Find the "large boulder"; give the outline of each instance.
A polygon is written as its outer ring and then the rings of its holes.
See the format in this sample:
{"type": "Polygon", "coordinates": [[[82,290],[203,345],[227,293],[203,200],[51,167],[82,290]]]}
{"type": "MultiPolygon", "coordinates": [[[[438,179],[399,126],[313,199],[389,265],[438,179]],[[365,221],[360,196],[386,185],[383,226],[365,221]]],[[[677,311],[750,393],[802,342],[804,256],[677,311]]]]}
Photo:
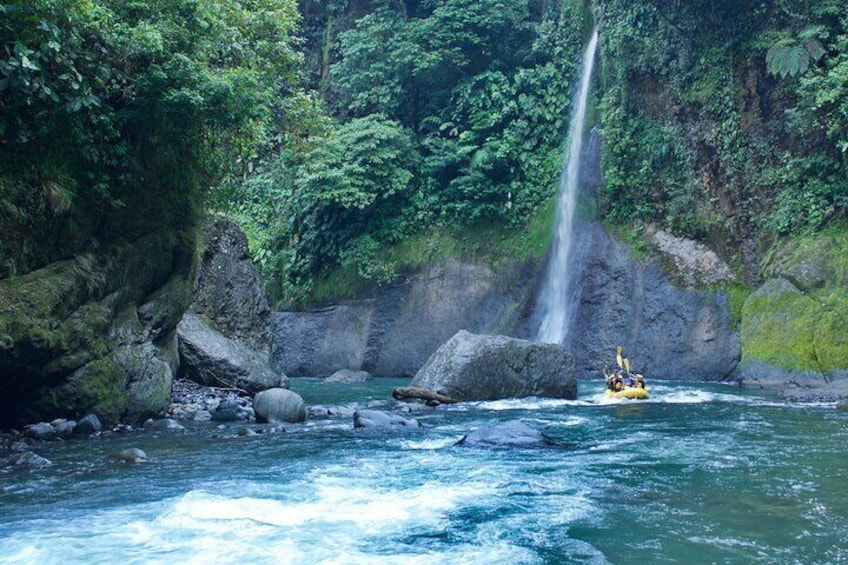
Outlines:
{"type": "Polygon", "coordinates": [[[574,372],[574,358],[560,345],[533,342],[496,335],[479,335],[461,330],[438,349],[418,372],[410,385],[463,401],[488,400],[534,396],[573,399],[577,397],[577,388],[574,372]]]}
{"type": "Polygon", "coordinates": [[[214,329],[197,314],[187,312],[178,326],[179,349],[181,365],[180,370],[187,378],[208,386],[233,386],[243,389],[252,394],[271,388],[277,387],[288,388],[288,380],[286,376],[275,371],[269,365],[267,355],[263,354],[230,339],[214,329]]]}
{"type": "Polygon", "coordinates": [[[218,330],[230,339],[266,354],[269,348],[270,309],[261,279],[249,255],[247,236],[236,224],[225,217],[209,217],[204,224],[201,244],[202,254],[194,285],[192,301],[189,310],[201,314],[213,322],[218,330]]]}
{"type": "Polygon", "coordinates": [[[258,420],[271,423],[280,422],[296,423],[306,420],[307,410],[303,398],[295,392],[280,388],[271,388],[257,394],[254,398],[254,410],[258,420]]]}
{"type": "Polygon", "coordinates": [[[325,383],[340,383],[349,384],[366,382],[372,380],[373,376],[366,371],[356,371],[348,369],[342,369],[337,371],[322,381],[325,383]]]}
{"type": "Polygon", "coordinates": [[[797,237],[777,243],[766,256],[762,272],[769,278],[746,299],[742,311],[742,335],[743,353],[739,372],[743,380],[780,387],[785,395],[794,398],[818,398],[841,399],[848,398],[848,334],[845,330],[848,317],[848,272],[845,259],[848,255],[848,231],[832,231],[828,233],[797,237]]]}
{"type": "Polygon", "coordinates": [[[128,224],[122,232],[133,239],[115,245],[99,247],[89,253],[70,253],[71,258],[53,261],[29,272],[0,279],[0,386],[8,399],[7,408],[0,415],[0,427],[19,425],[31,421],[96,413],[107,425],[119,420],[138,421],[165,409],[177,361],[174,330],[190,299],[190,276],[194,242],[189,233],[180,235],[169,229],[149,230],[141,236],[128,224]]]}
{"type": "Polygon", "coordinates": [[[73,373],[66,383],[59,388],[60,393],[55,400],[58,405],[67,407],[67,412],[95,413],[108,426],[123,421],[139,423],[163,413],[169,402],[174,373],[172,364],[164,358],[161,349],[150,343],[140,343],[117,348],[107,356],[87,364],[73,373]]]}

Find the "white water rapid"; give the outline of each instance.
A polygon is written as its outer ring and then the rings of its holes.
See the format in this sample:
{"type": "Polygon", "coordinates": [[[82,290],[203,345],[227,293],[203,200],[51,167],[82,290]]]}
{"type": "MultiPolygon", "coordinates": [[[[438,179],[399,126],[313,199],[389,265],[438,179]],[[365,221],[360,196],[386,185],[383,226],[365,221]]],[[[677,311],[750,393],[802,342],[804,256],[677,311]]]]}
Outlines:
{"type": "Polygon", "coordinates": [[[569,264],[572,242],[573,221],[576,206],[584,128],[590,82],[598,39],[598,33],[595,29],[583,57],[581,79],[575,97],[569,130],[569,147],[565,154],[558,195],[557,222],[547,276],[540,303],[543,319],[537,338],[539,342],[563,344],[569,330],[571,317],[572,288],[569,264]]]}

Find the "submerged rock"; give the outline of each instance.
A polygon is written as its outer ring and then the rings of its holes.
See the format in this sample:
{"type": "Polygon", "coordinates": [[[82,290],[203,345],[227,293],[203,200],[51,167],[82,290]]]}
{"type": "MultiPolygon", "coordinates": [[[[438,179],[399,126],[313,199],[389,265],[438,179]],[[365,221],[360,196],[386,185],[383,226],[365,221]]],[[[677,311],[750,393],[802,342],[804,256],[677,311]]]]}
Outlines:
{"type": "Polygon", "coordinates": [[[227,400],[220,403],[211,416],[211,420],[218,421],[248,421],[254,419],[254,409],[241,403],[239,400],[227,400]]]}
{"type": "Polygon", "coordinates": [[[337,371],[322,381],[325,383],[358,383],[370,381],[374,378],[368,371],[356,371],[348,369],[343,369],[338,371],[337,371]]]}
{"type": "Polygon", "coordinates": [[[347,417],[352,417],[356,411],[356,406],[332,406],[314,405],[308,407],[308,411],[310,418],[347,417]]]}
{"type": "Polygon", "coordinates": [[[533,396],[572,399],[576,398],[577,386],[574,374],[574,358],[560,346],[515,339],[504,336],[478,335],[461,330],[436,351],[418,372],[410,385],[463,401],[514,398],[533,396]]]}
{"type": "Polygon", "coordinates": [[[144,424],[144,429],[150,431],[184,431],[185,427],[180,424],[175,420],[170,418],[162,418],[164,419],[152,420],[144,424]]]}
{"type": "Polygon", "coordinates": [[[7,460],[6,465],[10,467],[15,466],[20,466],[40,468],[48,467],[54,465],[51,461],[31,451],[26,451],[14,454],[7,460]]]}
{"type": "Polygon", "coordinates": [[[261,421],[272,423],[279,422],[295,423],[304,421],[307,416],[306,405],[301,396],[290,390],[279,388],[271,388],[257,394],[254,399],[254,408],[257,418],[261,421]]]}
{"type": "Polygon", "coordinates": [[[498,425],[482,428],[468,434],[458,441],[457,445],[476,447],[506,446],[511,447],[530,447],[548,445],[553,443],[549,438],[537,430],[520,421],[509,421],[498,425]]]}
{"type": "Polygon", "coordinates": [[[148,458],[145,452],[138,448],[127,448],[111,456],[115,459],[131,463],[147,462],[148,458]]]}
{"type": "Polygon", "coordinates": [[[405,417],[399,414],[373,410],[356,410],[353,415],[355,428],[390,428],[394,427],[417,428],[421,426],[417,419],[405,417]]]}

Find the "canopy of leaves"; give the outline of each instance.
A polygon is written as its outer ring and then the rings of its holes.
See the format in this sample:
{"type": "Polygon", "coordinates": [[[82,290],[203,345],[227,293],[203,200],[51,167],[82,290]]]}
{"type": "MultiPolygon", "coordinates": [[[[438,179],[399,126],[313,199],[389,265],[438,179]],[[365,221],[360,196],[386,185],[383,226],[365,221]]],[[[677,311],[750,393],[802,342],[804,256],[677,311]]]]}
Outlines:
{"type": "MultiPolygon", "coordinates": [[[[307,60],[321,63],[313,75],[331,113],[342,124],[331,137],[316,136],[310,156],[283,157],[287,166],[268,164],[268,168],[287,169],[295,204],[280,207],[281,221],[290,231],[264,241],[274,249],[264,255],[288,257],[270,262],[286,270],[285,279],[296,286],[306,272],[315,277],[343,261],[362,263],[375,245],[388,245],[434,224],[456,229],[480,221],[497,223],[507,229],[520,229],[527,217],[556,191],[565,126],[577,64],[590,29],[587,25],[588,4],[582,1],[542,2],[519,0],[427,0],[419,1],[347,2],[344,9],[333,3],[308,2],[304,6],[313,22],[323,19],[325,29],[313,33],[311,41],[323,55],[307,55],[307,60]],[[393,146],[376,126],[390,128],[409,143],[408,160],[387,152],[393,146]],[[365,159],[365,151],[385,152],[386,157],[365,159]]],[[[365,267],[361,271],[382,278],[387,271],[365,267]]]]}
{"type": "MultiPolygon", "coordinates": [[[[5,209],[33,213],[30,193],[44,194],[41,213],[51,216],[139,203],[138,197],[173,199],[174,207],[185,211],[200,195],[200,188],[216,182],[264,148],[277,129],[274,99],[289,90],[299,58],[292,41],[298,18],[295,0],[251,0],[235,3],[223,0],[136,0],[31,0],[0,4],[0,197],[5,209]]],[[[84,221],[97,224],[96,217],[84,221]]]]}

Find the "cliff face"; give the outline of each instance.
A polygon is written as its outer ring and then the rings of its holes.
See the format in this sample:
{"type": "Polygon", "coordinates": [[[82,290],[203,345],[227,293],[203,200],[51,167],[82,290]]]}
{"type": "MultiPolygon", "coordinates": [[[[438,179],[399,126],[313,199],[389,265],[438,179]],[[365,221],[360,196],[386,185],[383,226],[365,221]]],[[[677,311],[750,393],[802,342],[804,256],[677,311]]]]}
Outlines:
{"type": "Polygon", "coordinates": [[[115,209],[79,207],[65,214],[38,213],[34,208],[26,225],[5,217],[2,227],[7,230],[2,249],[4,261],[0,281],[0,385],[7,400],[0,418],[0,426],[5,427],[58,417],[72,417],[95,411],[105,423],[141,420],[164,409],[170,397],[171,383],[178,363],[175,328],[190,299],[195,243],[188,205],[181,207],[174,201],[149,201],[148,195],[140,194],[115,209]]]}
{"type": "Polygon", "coordinates": [[[522,320],[538,278],[539,264],[513,264],[496,271],[486,264],[461,262],[449,259],[398,281],[372,297],[342,302],[316,310],[279,312],[274,314],[272,329],[272,357],[276,368],[291,376],[327,376],[340,369],[366,370],[377,376],[412,376],[427,360],[432,353],[460,329],[466,329],[479,333],[511,334],[521,330],[522,320]]]}
{"type": "MultiPolygon", "coordinates": [[[[274,314],[272,356],[277,367],[291,376],[326,376],[340,369],[364,369],[378,376],[412,376],[438,348],[461,328],[476,333],[492,333],[534,339],[542,316],[535,308],[541,264],[509,265],[496,271],[487,266],[451,260],[414,275],[372,298],[342,302],[322,309],[302,312],[285,311],[274,314]]],[[[614,362],[614,346],[623,345],[637,369],[658,378],[721,380],[730,378],[740,358],[739,337],[730,319],[727,292],[675,287],[664,274],[659,255],[646,260],[634,260],[628,245],[614,241],[597,222],[582,226],[583,239],[579,296],[575,326],[567,346],[574,356],[578,378],[599,377],[601,368],[614,362]]]]}

